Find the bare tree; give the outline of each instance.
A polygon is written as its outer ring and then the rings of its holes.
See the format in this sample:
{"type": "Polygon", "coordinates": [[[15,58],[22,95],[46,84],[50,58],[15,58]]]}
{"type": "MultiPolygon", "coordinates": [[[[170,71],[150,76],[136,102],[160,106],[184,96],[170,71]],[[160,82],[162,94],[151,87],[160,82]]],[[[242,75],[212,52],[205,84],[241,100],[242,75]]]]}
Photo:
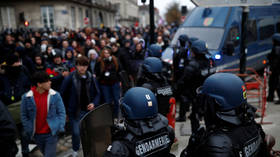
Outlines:
{"type": "Polygon", "coordinates": [[[179,24],[180,24],[181,20],[181,13],[179,7],[179,3],[173,2],[175,3],[173,3],[167,8],[167,12],[165,14],[165,18],[168,24],[174,23],[179,24]]]}

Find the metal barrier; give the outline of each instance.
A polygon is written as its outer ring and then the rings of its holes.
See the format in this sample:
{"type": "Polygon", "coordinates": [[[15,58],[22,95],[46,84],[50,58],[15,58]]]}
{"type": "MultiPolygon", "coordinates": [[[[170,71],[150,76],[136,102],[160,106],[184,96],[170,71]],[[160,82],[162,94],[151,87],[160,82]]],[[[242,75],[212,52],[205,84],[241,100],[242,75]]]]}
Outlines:
{"type": "Polygon", "coordinates": [[[258,107],[257,112],[260,112],[261,116],[260,124],[272,124],[272,122],[264,122],[264,120],[266,109],[266,105],[267,103],[266,98],[267,78],[267,70],[265,67],[264,71],[263,78],[257,73],[255,69],[251,68],[246,68],[246,72],[243,74],[239,73],[239,68],[235,68],[237,69],[226,69],[218,71],[218,72],[222,72],[233,73],[235,74],[244,80],[247,92],[247,98],[250,99],[256,98],[258,100],[251,103],[258,103],[258,107]]]}

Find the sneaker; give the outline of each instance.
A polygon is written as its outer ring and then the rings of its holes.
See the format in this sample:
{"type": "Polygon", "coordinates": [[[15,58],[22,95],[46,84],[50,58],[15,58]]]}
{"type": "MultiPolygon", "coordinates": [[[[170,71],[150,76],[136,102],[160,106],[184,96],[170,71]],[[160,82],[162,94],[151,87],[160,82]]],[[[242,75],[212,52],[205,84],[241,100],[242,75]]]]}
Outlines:
{"type": "Polygon", "coordinates": [[[279,100],[274,103],[274,104],[279,105],[280,104],[280,100],[279,100]]]}
{"type": "Polygon", "coordinates": [[[78,157],[78,152],[77,151],[73,151],[72,153],[72,157],[78,157]]]}

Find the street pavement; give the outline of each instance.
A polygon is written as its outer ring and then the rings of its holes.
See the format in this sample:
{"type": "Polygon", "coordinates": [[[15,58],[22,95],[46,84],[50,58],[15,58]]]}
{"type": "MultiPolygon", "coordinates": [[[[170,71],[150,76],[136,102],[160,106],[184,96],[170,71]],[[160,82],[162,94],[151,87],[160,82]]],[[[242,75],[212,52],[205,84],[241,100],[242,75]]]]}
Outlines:
{"type": "MultiPolygon", "coordinates": [[[[270,123],[268,124],[262,124],[262,126],[266,133],[272,135],[276,138],[276,144],[274,148],[274,150],[280,150],[280,105],[276,105],[272,102],[268,102],[267,105],[266,111],[266,115],[263,120],[264,123],[270,123]]],[[[177,139],[177,141],[172,147],[172,148],[171,152],[178,157],[179,157],[182,150],[187,146],[188,140],[190,136],[191,130],[190,124],[190,120],[189,119],[185,122],[176,122],[175,130],[175,134],[177,139]]],[[[68,135],[60,138],[60,139],[57,146],[57,157],[71,157],[72,150],[71,147],[71,137],[72,136],[68,135]]],[[[30,157],[43,157],[39,150],[35,148],[30,154],[30,157]]],[[[79,157],[83,157],[82,150],[81,148],[79,152],[79,157]]],[[[256,118],[256,122],[260,122],[261,118],[256,118]]],[[[17,143],[19,148],[20,148],[20,143],[18,139],[17,143]]],[[[30,145],[30,149],[31,147],[32,149],[37,145],[30,145]]],[[[17,157],[21,157],[20,149],[17,157]]],[[[257,107],[257,105],[253,103],[252,104],[257,107]]],[[[260,112],[256,114],[260,115],[260,112]]],[[[190,113],[187,113],[187,117],[188,115],[190,113]]],[[[200,123],[203,125],[203,122],[200,123]]]]}

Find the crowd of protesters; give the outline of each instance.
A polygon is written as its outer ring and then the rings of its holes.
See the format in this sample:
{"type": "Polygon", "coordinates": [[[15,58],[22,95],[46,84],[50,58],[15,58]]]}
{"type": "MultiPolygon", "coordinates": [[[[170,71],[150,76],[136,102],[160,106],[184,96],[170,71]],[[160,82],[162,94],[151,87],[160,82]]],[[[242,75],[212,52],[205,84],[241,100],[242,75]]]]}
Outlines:
{"type": "MultiPolygon", "coordinates": [[[[103,103],[109,103],[113,104],[113,117],[117,119],[119,111],[119,100],[122,94],[128,87],[123,86],[126,84],[122,79],[124,73],[131,82],[130,88],[135,82],[139,67],[147,56],[146,49],[150,44],[149,27],[143,28],[128,27],[116,28],[104,28],[100,29],[94,28],[87,28],[75,31],[66,29],[54,31],[46,30],[33,30],[29,29],[9,30],[3,31],[0,37],[0,100],[7,106],[16,102],[21,101],[23,95],[31,90],[35,95],[38,85],[45,83],[37,80],[32,77],[34,73],[43,72],[49,76],[51,83],[51,89],[58,92],[62,97],[66,112],[71,126],[73,149],[75,153],[79,148],[79,133],[78,122],[80,118],[85,112],[90,110],[103,103]]],[[[176,27],[169,26],[160,26],[155,29],[155,42],[164,50],[169,44],[172,37],[176,31],[176,27]]],[[[28,156],[28,147],[29,139],[26,138],[26,132],[23,128],[21,139],[23,156],[28,156]]],[[[42,73],[38,75],[44,76],[42,73]]],[[[49,125],[51,131],[52,127],[49,125]]]]}

